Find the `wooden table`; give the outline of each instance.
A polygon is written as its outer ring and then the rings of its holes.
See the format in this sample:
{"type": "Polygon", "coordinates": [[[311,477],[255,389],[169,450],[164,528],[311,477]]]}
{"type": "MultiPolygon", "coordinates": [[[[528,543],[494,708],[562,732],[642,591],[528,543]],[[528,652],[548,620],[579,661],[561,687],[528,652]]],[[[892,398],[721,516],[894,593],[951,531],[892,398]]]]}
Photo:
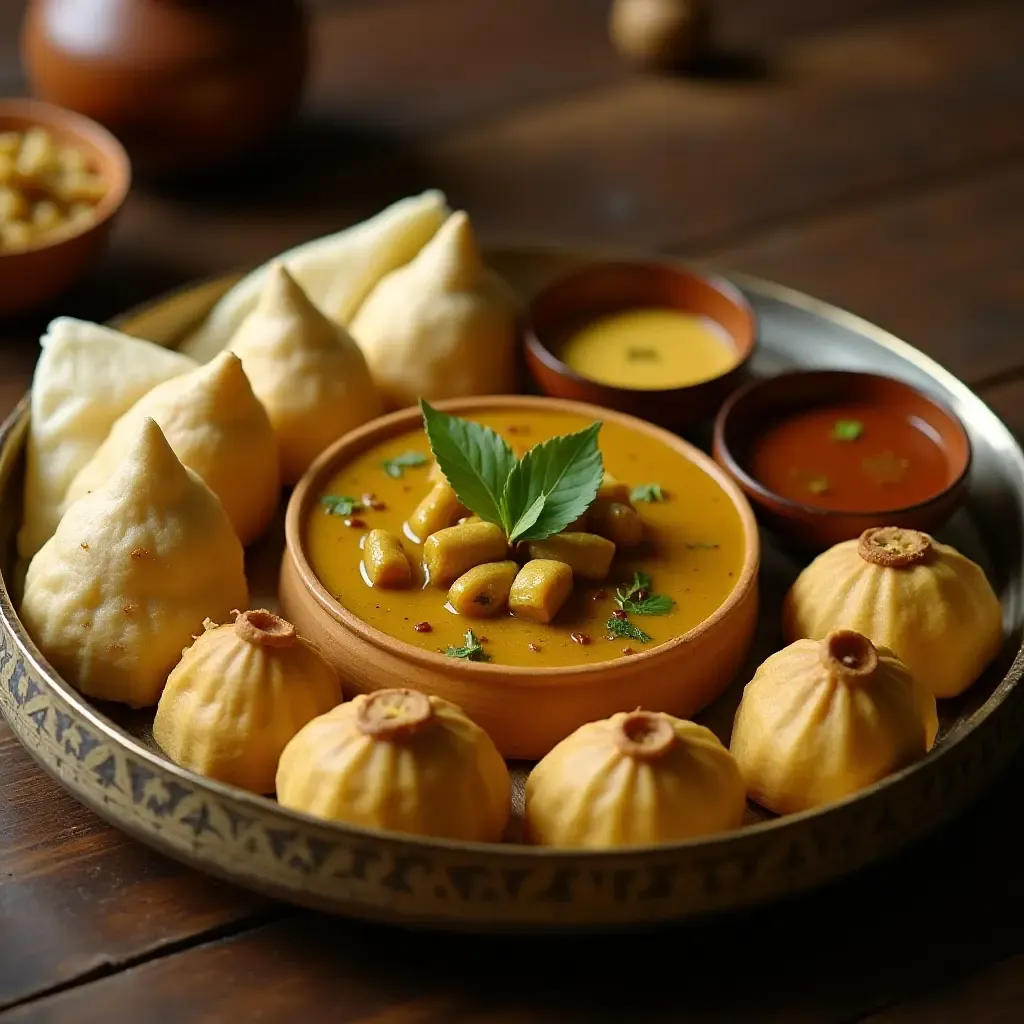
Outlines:
{"type": "MultiPolygon", "coordinates": [[[[719,36],[729,55],[716,72],[693,80],[638,76],[622,65],[606,41],[604,0],[385,0],[321,3],[317,10],[317,64],[299,137],[284,158],[257,168],[241,187],[157,193],[139,189],[129,202],[111,254],[90,282],[55,308],[0,328],[0,411],[5,413],[27,386],[41,326],[57,311],[98,319],[190,279],[254,263],[294,243],[369,215],[394,198],[436,185],[471,212],[485,242],[595,243],[678,251],[783,282],[851,309],[902,335],[963,377],[1020,433],[1024,429],[1024,5],[1017,0],[717,0],[719,36]]],[[[194,874],[120,835],[76,804],[29,762],[6,727],[0,726],[0,1022],[327,1020],[382,1024],[652,1021],[988,1022],[1021,1020],[1024,995],[1024,833],[1017,827],[1024,757],[962,819],[885,866],[796,902],[708,926],[636,937],[517,942],[417,935],[328,919],[274,905],[194,874]]],[[[19,2],[0,7],[0,89],[22,90],[15,49],[19,2]]]]}

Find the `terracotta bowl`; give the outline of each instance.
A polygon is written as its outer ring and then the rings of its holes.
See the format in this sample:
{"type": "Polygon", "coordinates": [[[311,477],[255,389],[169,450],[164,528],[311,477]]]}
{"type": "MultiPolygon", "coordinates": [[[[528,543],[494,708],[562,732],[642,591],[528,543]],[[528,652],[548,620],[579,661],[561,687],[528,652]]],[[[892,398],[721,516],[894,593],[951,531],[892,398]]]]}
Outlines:
{"type": "Polygon", "coordinates": [[[729,398],[718,413],[714,428],[714,457],[736,481],[753,504],[760,521],[790,544],[806,551],[818,551],[860,535],[866,529],[878,526],[897,526],[930,532],[944,523],[963,496],[971,461],[971,444],[964,426],[948,408],[909,384],[886,376],[859,372],[826,370],[790,373],[746,385],[729,398]],[[926,424],[937,438],[946,461],[945,484],[926,500],[914,505],[863,512],[823,509],[799,503],[774,493],[752,476],[747,465],[751,443],[770,421],[781,414],[799,409],[850,401],[894,407],[926,424]]]}
{"type": "Polygon", "coordinates": [[[548,395],[596,404],[628,413],[673,429],[681,429],[713,416],[723,400],[738,385],[757,344],[757,323],[753,310],[740,291],[728,281],[712,275],[704,275],[668,262],[647,261],[643,262],[600,262],[581,268],[549,284],[533,300],[526,314],[525,345],[527,368],[539,388],[548,395]],[[641,307],[672,308],[709,318],[725,330],[737,350],[736,366],[722,375],[691,385],[660,390],[615,387],[585,378],[564,363],[559,356],[560,345],[571,329],[602,315],[641,307]]]}
{"type": "Polygon", "coordinates": [[[622,424],[636,432],[638,445],[649,439],[666,444],[712,477],[741,516],[746,552],[734,586],[720,608],[690,631],[661,646],[610,662],[572,667],[518,667],[456,660],[412,646],[375,629],[344,608],[319,582],[306,557],[302,525],[328,479],[355,456],[383,441],[417,427],[422,418],[418,409],[407,409],[376,420],[345,437],[321,455],[294,490],[286,511],[286,548],[281,569],[279,598],[283,614],[308,638],[317,644],[342,675],[348,694],[405,685],[455,702],[489,733],[506,758],[536,759],[582,724],[640,706],[689,717],[714,700],[730,682],[747,655],[756,624],[759,543],[755,517],[739,489],[711,459],[681,439],[640,420],[586,405],[537,397],[509,396],[472,398],[437,403],[439,408],[458,415],[499,408],[511,410],[542,409],[561,411],[622,424]]]}
{"type": "Polygon", "coordinates": [[[65,109],[35,100],[0,100],[0,132],[13,131],[23,132],[34,127],[45,128],[58,143],[70,145],[80,150],[108,184],[108,191],[96,208],[95,220],[85,229],[56,233],[32,247],[12,252],[0,252],[0,315],[9,315],[31,309],[62,293],[90,269],[106,245],[114,219],[123,204],[131,185],[131,165],[125,150],[115,137],[97,123],[65,109]]]}

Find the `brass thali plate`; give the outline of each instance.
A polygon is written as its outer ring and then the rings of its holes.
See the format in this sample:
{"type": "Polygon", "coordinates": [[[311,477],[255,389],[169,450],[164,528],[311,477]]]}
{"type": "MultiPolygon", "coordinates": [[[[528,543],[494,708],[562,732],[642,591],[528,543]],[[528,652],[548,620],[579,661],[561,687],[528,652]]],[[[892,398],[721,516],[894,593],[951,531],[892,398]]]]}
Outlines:
{"type": "MultiPolygon", "coordinates": [[[[967,387],[918,351],[849,313],[779,286],[737,275],[727,275],[746,293],[760,320],[760,344],[751,371],[761,377],[796,368],[866,369],[905,379],[947,403],[966,424],[974,450],[967,500],[939,536],[982,564],[1002,598],[1007,639],[999,659],[965,697],[945,704],[940,741],[924,760],[856,796],[818,811],[775,820],[751,814],[749,826],[733,833],[694,842],[605,853],[587,853],[421,839],[334,825],[282,809],[273,801],[198,777],[168,762],[151,741],[150,714],[92,704],[53,672],[28,638],[14,611],[19,579],[15,542],[22,501],[22,462],[29,407],[24,400],[0,430],[0,709],[27,750],[63,787],[109,822],[159,850],[204,871],[282,899],[354,917],[468,931],[596,929],[693,918],[779,898],[833,880],[887,856],[955,814],[985,786],[1013,754],[1024,726],[1022,627],[1024,620],[1024,455],[1005,426],[967,387]]],[[[723,698],[700,717],[725,739],[742,687],[758,662],[781,644],[777,612],[786,589],[800,567],[768,535],[762,534],[761,625],[748,666],[723,698]]],[[[233,282],[234,278],[200,284],[119,317],[114,326],[163,344],[175,345],[233,282]]],[[[491,264],[526,295],[570,266],[605,254],[520,249],[488,253],[491,264]]],[[[250,552],[249,572],[254,601],[272,599],[281,543],[278,533],[250,552]]]]}

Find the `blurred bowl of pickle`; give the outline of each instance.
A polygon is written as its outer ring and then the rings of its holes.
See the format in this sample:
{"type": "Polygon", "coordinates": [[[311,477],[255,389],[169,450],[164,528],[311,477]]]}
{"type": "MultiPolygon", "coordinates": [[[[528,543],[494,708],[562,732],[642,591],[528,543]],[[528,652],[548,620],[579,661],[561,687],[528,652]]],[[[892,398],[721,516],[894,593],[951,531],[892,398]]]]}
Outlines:
{"type": "Polygon", "coordinates": [[[0,317],[26,312],[61,294],[87,273],[105,247],[114,221],[129,191],[132,177],[129,157],[120,142],[102,126],[78,114],[44,102],[26,99],[0,99],[0,317]]]}

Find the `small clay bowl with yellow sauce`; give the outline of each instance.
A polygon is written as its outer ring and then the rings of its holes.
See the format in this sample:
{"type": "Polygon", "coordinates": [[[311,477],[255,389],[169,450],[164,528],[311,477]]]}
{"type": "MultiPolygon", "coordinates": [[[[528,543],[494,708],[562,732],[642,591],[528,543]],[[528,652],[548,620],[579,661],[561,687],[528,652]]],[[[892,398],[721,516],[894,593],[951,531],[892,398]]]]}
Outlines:
{"type": "Polygon", "coordinates": [[[665,261],[611,261],[589,264],[551,282],[534,297],[527,311],[525,329],[526,362],[533,380],[545,394],[620,410],[676,431],[712,417],[727,395],[738,386],[758,343],[756,314],[739,289],[723,278],[705,274],[665,261]]]}
{"type": "Polygon", "coordinates": [[[489,425],[521,449],[601,420],[599,440],[606,472],[631,485],[664,484],[664,501],[636,504],[644,526],[644,542],[617,554],[605,581],[576,580],[569,600],[550,624],[534,623],[504,611],[492,618],[465,618],[447,606],[447,588],[432,587],[422,572],[422,549],[403,530],[409,514],[429,490],[430,454],[419,410],[407,409],[378,419],[341,439],[318,459],[293,491],[286,513],[286,548],[281,569],[279,598],[282,612],[338,668],[348,694],[404,685],[453,701],[490,734],[505,757],[537,759],[582,724],[641,706],[689,718],[716,698],[729,684],[748,653],[756,622],[759,543],[754,514],[740,490],[709,457],[678,437],[633,417],[587,405],[540,397],[504,396],[461,399],[438,403],[442,411],[489,425]],[[637,569],[650,574],[653,588],[676,601],[669,614],[634,618],[652,638],[647,644],[611,635],[606,625],[616,611],[615,588],[629,583],[637,569]],[[401,537],[414,577],[405,589],[370,588],[361,563],[364,538],[375,527],[401,537]],[[461,646],[468,628],[480,639],[490,661],[461,660],[445,653],[461,646]],[[340,494],[367,500],[362,509],[350,515],[331,514],[329,506],[340,494]],[[382,467],[401,455],[408,466],[392,477],[382,467]]]}
{"type": "Polygon", "coordinates": [[[747,384],[728,399],[715,420],[713,454],[751,501],[760,520],[789,545],[812,553],[858,536],[872,527],[894,526],[930,532],[945,523],[964,496],[972,455],[970,439],[962,423],[948,407],[908,383],[879,374],[839,370],[814,370],[788,373],[747,384]]]}
{"type": "Polygon", "coordinates": [[[130,160],[121,143],[105,128],[86,117],[52,104],[30,99],[9,99],[0,101],[0,317],[31,310],[62,293],[89,271],[105,247],[113,224],[130,190],[132,175],[130,160]],[[14,148],[14,142],[33,136],[33,147],[43,132],[51,148],[81,164],[72,175],[71,159],[38,162],[30,152],[22,164],[22,147],[14,148]],[[15,231],[25,236],[15,241],[15,231]],[[45,223],[39,214],[48,214],[45,223]]]}

